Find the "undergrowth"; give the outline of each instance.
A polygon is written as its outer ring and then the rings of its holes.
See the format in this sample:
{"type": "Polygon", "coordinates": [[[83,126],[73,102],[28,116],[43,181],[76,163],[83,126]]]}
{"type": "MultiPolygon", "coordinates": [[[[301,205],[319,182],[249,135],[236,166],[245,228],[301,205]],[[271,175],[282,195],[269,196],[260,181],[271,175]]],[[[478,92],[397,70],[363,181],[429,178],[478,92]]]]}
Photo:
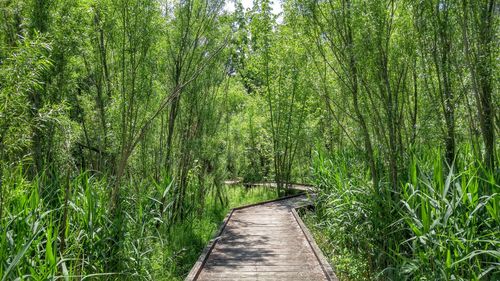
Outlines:
{"type": "Polygon", "coordinates": [[[485,171],[472,155],[464,152],[452,168],[443,166],[439,151],[410,159],[407,172],[398,191],[387,193],[382,182],[379,189],[375,189],[363,169],[348,154],[333,159],[319,155],[315,159],[314,170],[318,196],[315,211],[304,214],[304,221],[311,229],[318,243],[334,267],[341,280],[500,280],[500,203],[499,186],[493,173],[485,171]]]}
{"type": "Polygon", "coordinates": [[[205,200],[203,208],[192,204],[193,211],[182,222],[170,223],[168,211],[161,216],[158,209],[158,193],[153,184],[130,182],[122,187],[127,200],[123,200],[123,206],[119,217],[122,236],[117,239],[113,234],[117,232],[111,226],[118,224],[111,222],[109,210],[109,181],[105,178],[99,178],[83,172],[68,182],[72,198],[65,204],[62,187],[65,181],[51,181],[49,186],[41,177],[31,181],[26,179],[25,172],[19,168],[4,176],[4,186],[6,190],[3,215],[0,221],[0,280],[52,280],[56,279],[99,280],[182,280],[188,272],[228,211],[232,207],[276,198],[276,191],[262,187],[249,189],[239,186],[217,188],[219,195],[211,191],[205,200]],[[116,271],[108,270],[109,264],[118,262],[116,271]],[[118,251],[111,248],[118,243],[118,251]]]}

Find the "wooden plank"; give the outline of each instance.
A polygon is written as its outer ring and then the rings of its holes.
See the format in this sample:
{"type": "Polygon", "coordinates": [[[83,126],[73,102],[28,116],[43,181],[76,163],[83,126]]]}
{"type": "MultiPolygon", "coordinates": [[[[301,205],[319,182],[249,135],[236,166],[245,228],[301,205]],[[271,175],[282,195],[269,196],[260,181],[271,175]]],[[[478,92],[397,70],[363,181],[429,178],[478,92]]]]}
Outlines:
{"type": "Polygon", "coordinates": [[[255,278],[259,280],[262,278],[274,278],[274,280],[288,280],[292,278],[299,278],[302,280],[308,281],[325,280],[323,272],[319,271],[305,272],[207,272],[205,271],[200,274],[199,280],[211,280],[219,278],[232,278],[234,279],[244,277],[248,278],[251,277],[255,278]]]}
{"type": "Polygon", "coordinates": [[[308,198],[304,195],[290,197],[284,200],[276,200],[234,209],[219,235],[206,253],[201,263],[197,263],[186,280],[212,281],[217,280],[285,280],[289,281],[300,280],[335,280],[326,266],[318,253],[304,231],[303,226],[296,217],[294,209],[307,204],[308,198]]]}
{"type": "Polygon", "coordinates": [[[298,214],[295,209],[292,209],[292,213],[297,221],[310,245],[321,266],[328,280],[334,281],[338,281],[338,279],[333,270],[331,266],[328,262],[323,254],[315,242],[315,241],[313,237],[307,228],[298,214]]]}
{"type": "Polygon", "coordinates": [[[302,260],[275,260],[263,261],[237,260],[236,259],[230,260],[210,260],[205,263],[205,266],[215,265],[224,266],[229,268],[237,266],[251,265],[255,265],[255,266],[259,265],[276,266],[295,266],[312,265],[317,266],[317,260],[313,258],[302,260]]]}
{"type": "Polygon", "coordinates": [[[234,266],[230,268],[226,266],[216,265],[207,265],[204,267],[212,272],[314,272],[318,271],[317,265],[313,264],[309,264],[307,265],[244,265],[234,266]]]}
{"type": "Polygon", "coordinates": [[[229,221],[234,211],[230,211],[223,221],[223,222],[220,227],[215,236],[204,249],[200,256],[191,270],[185,280],[196,280],[203,267],[207,260],[210,253],[213,249],[214,248],[219,236],[222,234],[225,227],[229,221]]]}
{"type": "Polygon", "coordinates": [[[257,265],[280,266],[299,266],[309,264],[315,265],[320,270],[317,259],[313,257],[301,257],[303,258],[287,259],[276,259],[272,258],[268,259],[211,259],[206,262],[205,265],[215,265],[231,267],[235,266],[250,265],[257,265]]]}

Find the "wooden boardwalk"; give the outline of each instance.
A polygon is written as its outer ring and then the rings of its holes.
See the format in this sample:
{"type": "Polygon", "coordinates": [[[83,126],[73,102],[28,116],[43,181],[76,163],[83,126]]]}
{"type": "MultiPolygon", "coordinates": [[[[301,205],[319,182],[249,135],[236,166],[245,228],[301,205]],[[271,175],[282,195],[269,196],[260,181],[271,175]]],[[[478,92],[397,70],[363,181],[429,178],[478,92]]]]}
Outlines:
{"type": "Polygon", "coordinates": [[[313,281],[318,280],[337,280],[334,273],[296,212],[296,208],[309,204],[307,197],[303,194],[275,201],[235,209],[229,214],[215,239],[211,241],[191,271],[186,280],[212,281],[217,280],[257,280],[261,281],[282,280],[292,281],[299,280],[313,281]]]}

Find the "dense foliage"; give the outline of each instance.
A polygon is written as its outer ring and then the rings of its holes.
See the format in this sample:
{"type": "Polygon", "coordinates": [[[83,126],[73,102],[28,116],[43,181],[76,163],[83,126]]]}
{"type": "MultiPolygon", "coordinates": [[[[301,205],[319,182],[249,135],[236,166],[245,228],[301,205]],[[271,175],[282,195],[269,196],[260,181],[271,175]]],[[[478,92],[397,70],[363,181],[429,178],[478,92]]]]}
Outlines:
{"type": "Polygon", "coordinates": [[[324,0],[284,0],[280,14],[275,13],[269,0],[254,0],[251,9],[236,0],[231,11],[223,0],[0,0],[0,275],[2,280],[23,279],[77,278],[169,280],[183,278],[228,208],[241,203],[263,200],[287,193],[287,182],[313,182],[317,188],[316,212],[307,214],[307,221],[342,280],[495,280],[500,278],[499,150],[500,98],[498,90],[499,30],[498,3],[493,0],[324,0]],[[239,178],[246,182],[277,181],[277,192],[224,187],[224,179],[239,178]]]}

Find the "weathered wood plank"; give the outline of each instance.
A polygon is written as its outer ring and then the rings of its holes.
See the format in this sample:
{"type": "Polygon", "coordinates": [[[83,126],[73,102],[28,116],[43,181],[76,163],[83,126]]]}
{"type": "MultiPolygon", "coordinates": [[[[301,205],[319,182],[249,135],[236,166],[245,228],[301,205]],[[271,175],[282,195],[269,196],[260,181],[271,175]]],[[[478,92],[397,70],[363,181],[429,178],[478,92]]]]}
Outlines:
{"type": "Polygon", "coordinates": [[[199,280],[212,280],[212,278],[219,278],[223,277],[226,278],[231,277],[236,278],[247,277],[253,277],[258,279],[263,278],[274,278],[274,280],[288,280],[291,278],[296,278],[300,277],[302,281],[303,280],[309,281],[322,280],[326,280],[324,276],[322,271],[302,272],[214,272],[202,271],[199,277],[199,280]]]}
{"type": "Polygon", "coordinates": [[[334,280],[325,265],[316,252],[315,244],[312,245],[293,212],[294,208],[307,204],[307,197],[303,195],[282,200],[255,205],[245,208],[235,209],[219,235],[195,273],[191,272],[187,280],[199,280],[203,281],[226,280],[285,280],[289,281],[300,280],[334,280]]]}
{"type": "Polygon", "coordinates": [[[234,266],[229,268],[223,265],[213,265],[205,266],[205,268],[211,272],[314,272],[318,271],[317,264],[307,264],[305,265],[244,265],[234,266]]]}

